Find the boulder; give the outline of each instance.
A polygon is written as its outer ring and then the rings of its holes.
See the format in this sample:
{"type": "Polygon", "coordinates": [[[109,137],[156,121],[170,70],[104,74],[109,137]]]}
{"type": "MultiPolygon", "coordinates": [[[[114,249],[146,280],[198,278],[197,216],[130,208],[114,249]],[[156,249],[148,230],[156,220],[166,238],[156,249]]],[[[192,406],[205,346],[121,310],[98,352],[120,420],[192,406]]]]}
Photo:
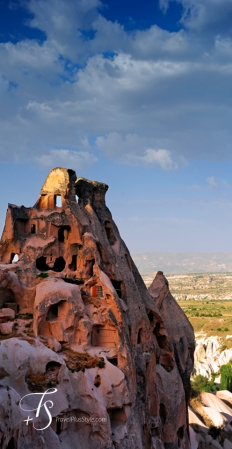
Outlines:
{"type": "Polygon", "coordinates": [[[1,323],[0,326],[0,330],[1,334],[6,335],[11,334],[13,330],[14,322],[7,322],[5,323],[1,323]]]}
{"type": "Polygon", "coordinates": [[[223,449],[232,449],[232,442],[230,441],[226,438],[225,439],[223,445],[223,449]]]}
{"type": "Polygon", "coordinates": [[[10,308],[3,308],[1,309],[0,310],[0,322],[4,322],[10,320],[14,320],[15,318],[15,311],[10,308]]]}

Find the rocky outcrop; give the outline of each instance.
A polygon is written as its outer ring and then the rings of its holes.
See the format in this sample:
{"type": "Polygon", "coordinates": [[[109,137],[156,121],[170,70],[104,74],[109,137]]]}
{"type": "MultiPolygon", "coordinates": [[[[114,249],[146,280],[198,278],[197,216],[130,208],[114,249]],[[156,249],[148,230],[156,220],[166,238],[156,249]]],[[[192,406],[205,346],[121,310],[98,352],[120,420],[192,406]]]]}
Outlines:
{"type": "Polygon", "coordinates": [[[203,392],[198,399],[192,402],[194,406],[194,411],[189,407],[189,421],[191,428],[191,446],[197,449],[201,448],[208,449],[216,448],[219,449],[228,449],[232,448],[232,408],[227,405],[228,401],[228,397],[230,397],[230,392],[226,391],[223,392],[218,392],[215,394],[203,392]],[[222,393],[223,400],[218,396],[222,393]],[[207,427],[205,424],[206,421],[207,427]]]}
{"type": "Polygon", "coordinates": [[[194,335],[192,327],[169,291],[166,279],[159,272],[148,292],[105,203],[105,194],[108,188],[105,184],[76,177],[74,170],[56,168],[51,171],[42,188],[38,201],[30,208],[9,205],[0,248],[0,287],[1,297],[0,326],[6,325],[0,331],[0,368],[3,424],[0,429],[1,449],[18,449],[55,447],[65,449],[190,449],[187,409],[190,388],[189,379],[193,367],[194,335]],[[38,399],[45,391],[48,396],[51,421],[44,405],[37,414],[38,399]],[[10,428],[8,421],[21,404],[20,399],[25,396],[27,416],[21,410],[16,421],[12,419],[10,428]],[[9,410],[5,406],[6,390],[14,397],[9,410]]]}
{"type": "MultiPolygon", "coordinates": [[[[232,349],[223,349],[223,339],[217,336],[211,336],[207,337],[201,334],[196,334],[196,339],[195,360],[193,374],[195,375],[200,374],[206,377],[210,378],[213,373],[219,373],[221,366],[227,364],[232,358],[232,349]]],[[[220,377],[216,379],[216,383],[220,383],[220,377]]]]}
{"type": "Polygon", "coordinates": [[[165,326],[173,346],[175,361],[182,379],[187,399],[188,400],[191,393],[190,376],[193,369],[194,355],[195,346],[194,339],[194,332],[192,327],[183,311],[170,293],[167,279],[164,277],[162,272],[158,272],[153,282],[148,289],[149,293],[154,299],[161,315],[165,323],[165,326]]]}

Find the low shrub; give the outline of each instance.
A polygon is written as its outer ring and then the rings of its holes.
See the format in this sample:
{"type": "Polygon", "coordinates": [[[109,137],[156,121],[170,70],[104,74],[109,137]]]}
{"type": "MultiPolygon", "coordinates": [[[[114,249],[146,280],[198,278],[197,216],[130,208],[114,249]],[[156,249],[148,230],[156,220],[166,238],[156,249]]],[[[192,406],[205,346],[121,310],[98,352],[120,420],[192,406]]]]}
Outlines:
{"type": "Polygon", "coordinates": [[[42,272],[39,274],[37,274],[36,278],[42,278],[43,279],[48,277],[50,275],[46,272],[42,272]]]}
{"type": "Polygon", "coordinates": [[[195,376],[192,382],[192,386],[193,390],[200,392],[211,392],[216,390],[216,387],[213,380],[210,380],[205,376],[199,374],[195,376]]]}

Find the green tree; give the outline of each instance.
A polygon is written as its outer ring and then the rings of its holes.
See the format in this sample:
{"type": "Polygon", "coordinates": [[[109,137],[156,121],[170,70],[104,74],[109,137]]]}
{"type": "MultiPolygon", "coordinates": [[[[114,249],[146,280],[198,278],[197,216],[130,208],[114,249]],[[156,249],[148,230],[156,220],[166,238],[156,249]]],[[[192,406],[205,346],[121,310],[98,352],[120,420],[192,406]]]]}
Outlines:
{"type": "Polygon", "coordinates": [[[207,380],[209,379],[205,376],[198,374],[200,375],[195,376],[192,382],[192,388],[197,391],[202,392],[211,392],[216,390],[216,387],[213,380],[207,380]]]}
{"type": "Polygon", "coordinates": [[[227,390],[231,392],[232,392],[232,359],[229,363],[222,366],[221,365],[220,371],[221,377],[220,390],[227,390]]]}

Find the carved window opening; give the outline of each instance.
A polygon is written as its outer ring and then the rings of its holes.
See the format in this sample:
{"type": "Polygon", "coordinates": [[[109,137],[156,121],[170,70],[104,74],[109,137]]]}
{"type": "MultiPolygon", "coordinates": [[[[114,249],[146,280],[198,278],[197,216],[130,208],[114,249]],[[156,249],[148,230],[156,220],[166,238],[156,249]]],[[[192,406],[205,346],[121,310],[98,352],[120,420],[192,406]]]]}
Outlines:
{"type": "Polygon", "coordinates": [[[58,316],[58,303],[53,305],[49,308],[48,313],[46,319],[46,321],[52,321],[57,320],[58,316]]]}
{"type": "Polygon", "coordinates": [[[77,269],[77,255],[73,255],[72,257],[72,261],[69,265],[69,269],[72,271],[76,271],[77,269]]]}
{"type": "Polygon", "coordinates": [[[56,259],[53,267],[52,270],[56,272],[62,272],[64,270],[65,266],[65,259],[64,261],[63,257],[60,257],[56,259]]]}
{"type": "Polygon", "coordinates": [[[111,282],[116,291],[117,295],[122,299],[126,299],[124,284],[122,281],[119,281],[112,279],[111,278],[111,282]]]}
{"type": "Polygon", "coordinates": [[[110,221],[105,221],[105,230],[108,240],[111,245],[114,245],[115,241],[116,243],[116,238],[113,231],[112,227],[112,223],[111,225],[110,221]]]}
{"type": "Polygon", "coordinates": [[[53,321],[59,319],[63,319],[66,315],[68,311],[69,306],[67,302],[68,301],[62,300],[57,303],[52,305],[51,305],[49,309],[46,317],[46,321],[53,321]]]}
{"type": "Polygon", "coordinates": [[[118,358],[116,357],[112,357],[114,358],[108,358],[108,360],[112,365],[117,366],[118,366],[118,358]]]}
{"type": "MultiPolygon", "coordinates": [[[[65,266],[65,261],[63,258],[63,257],[56,258],[55,262],[53,266],[54,267],[49,267],[46,263],[46,257],[42,256],[40,258],[36,259],[36,267],[38,270],[43,272],[44,271],[52,270],[56,272],[60,272],[64,270],[65,266]]],[[[51,255],[50,256],[51,258],[51,255]]]]}
{"type": "Polygon", "coordinates": [[[153,324],[154,314],[151,312],[148,313],[148,318],[151,324],[152,322],[153,324]]]}
{"type": "Polygon", "coordinates": [[[161,420],[162,426],[164,426],[166,422],[166,414],[167,416],[165,405],[162,403],[160,403],[159,411],[159,415],[161,420]]]}
{"type": "Polygon", "coordinates": [[[108,414],[110,418],[111,427],[111,431],[113,435],[117,435],[118,434],[120,425],[123,426],[125,425],[127,421],[127,417],[124,409],[122,408],[117,408],[113,409],[107,409],[108,414]]]}
{"type": "Polygon", "coordinates": [[[177,432],[178,442],[178,447],[182,446],[181,445],[181,440],[183,439],[184,435],[184,425],[180,427],[177,432]]]}
{"type": "Polygon", "coordinates": [[[138,332],[137,343],[139,346],[142,342],[142,328],[140,328],[138,332]]]}
{"type": "Polygon", "coordinates": [[[36,226],[37,225],[33,224],[31,226],[31,233],[34,234],[36,233],[36,226]]]}
{"type": "Polygon", "coordinates": [[[46,257],[42,256],[40,258],[36,259],[36,268],[40,271],[46,271],[50,269],[48,265],[46,263],[46,257]]]}
{"type": "Polygon", "coordinates": [[[49,373],[58,373],[59,369],[60,369],[61,365],[59,362],[53,361],[51,361],[46,364],[46,374],[49,373]]]}
{"type": "Polygon", "coordinates": [[[71,230],[70,226],[61,226],[58,231],[58,240],[59,242],[63,242],[67,240],[71,230]]]}
{"type": "Polygon", "coordinates": [[[76,202],[78,203],[79,199],[78,195],[75,195],[76,202]]]}
{"type": "Polygon", "coordinates": [[[58,435],[62,432],[63,428],[63,424],[65,424],[61,421],[57,420],[57,418],[56,417],[52,418],[52,420],[51,427],[54,432],[58,435]]]}
{"type": "Polygon", "coordinates": [[[160,323],[156,323],[156,325],[153,331],[154,335],[156,336],[157,342],[160,348],[163,349],[164,349],[167,343],[167,337],[164,335],[160,335],[160,323]]]}
{"type": "Polygon", "coordinates": [[[17,449],[17,446],[14,438],[12,437],[9,442],[6,448],[7,449],[17,449]]]}
{"type": "Polygon", "coordinates": [[[0,287],[0,308],[5,307],[10,307],[5,304],[10,304],[13,306],[9,308],[13,308],[16,304],[15,299],[15,295],[11,289],[5,287],[4,284],[0,287]]]}
{"type": "Polygon", "coordinates": [[[55,195],[54,199],[55,197],[55,207],[62,207],[62,199],[61,195],[55,195]]]}
{"type": "Polygon", "coordinates": [[[60,421],[56,421],[57,425],[56,423],[56,434],[59,435],[61,433],[62,429],[62,422],[60,421]]]}
{"type": "Polygon", "coordinates": [[[14,263],[18,262],[19,258],[18,254],[16,253],[11,253],[11,259],[10,263],[14,263]]]}

